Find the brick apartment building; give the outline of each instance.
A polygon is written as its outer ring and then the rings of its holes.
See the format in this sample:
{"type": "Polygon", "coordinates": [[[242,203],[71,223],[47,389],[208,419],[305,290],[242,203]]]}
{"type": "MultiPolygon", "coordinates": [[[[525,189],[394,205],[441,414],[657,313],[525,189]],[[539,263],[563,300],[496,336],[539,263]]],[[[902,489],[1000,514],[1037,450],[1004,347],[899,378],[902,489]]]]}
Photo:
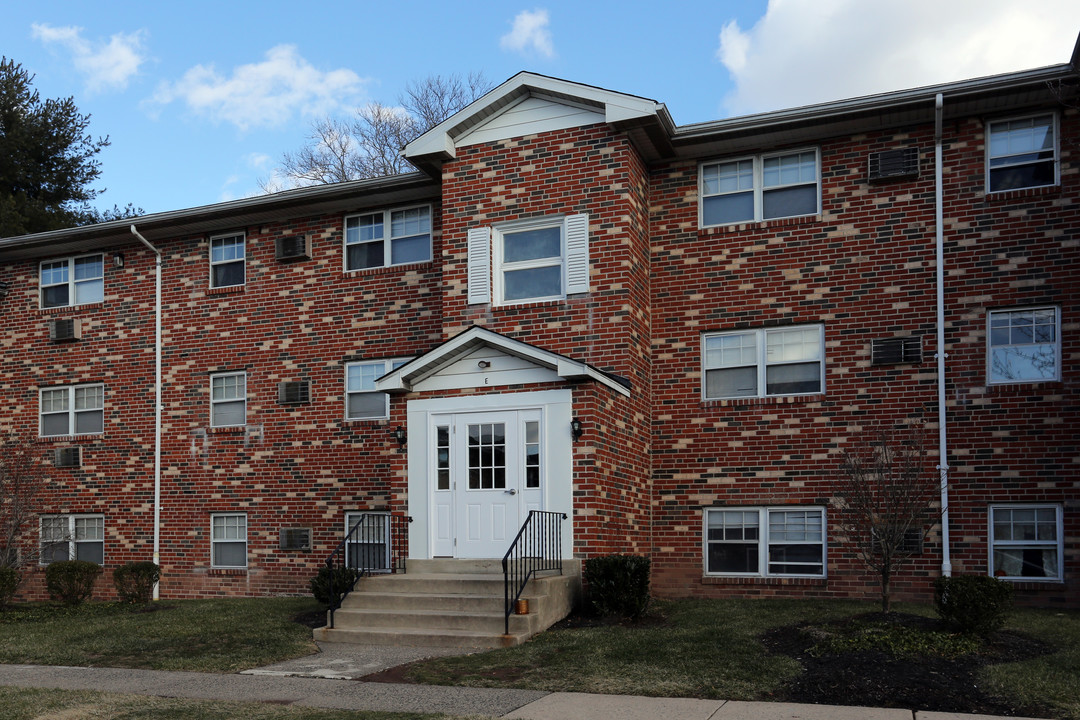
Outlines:
{"type": "MultiPolygon", "coordinates": [[[[1067,65],[680,127],[660,102],[522,72],[404,148],[417,171],[406,175],[308,188],[123,221],[0,240],[3,427],[33,435],[57,465],[39,530],[24,550],[41,553],[23,593],[41,594],[41,567],[51,559],[77,557],[114,565],[158,558],[163,598],[298,593],[362,512],[408,517],[408,557],[501,557],[531,508],[567,513],[560,530],[567,559],[619,552],[651,555],[655,595],[870,597],[877,591],[846,538],[834,486],[842,453],[867,427],[925,420],[930,440],[929,472],[946,465],[947,534],[936,527],[896,586],[900,596],[926,598],[933,578],[944,572],[1006,576],[1026,603],[1076,605],[1080,580],[1080,81],[1077,53],[1067,65]]],[[[381,555],[392,538],[379,536],[355,552],[381,555]]]]}

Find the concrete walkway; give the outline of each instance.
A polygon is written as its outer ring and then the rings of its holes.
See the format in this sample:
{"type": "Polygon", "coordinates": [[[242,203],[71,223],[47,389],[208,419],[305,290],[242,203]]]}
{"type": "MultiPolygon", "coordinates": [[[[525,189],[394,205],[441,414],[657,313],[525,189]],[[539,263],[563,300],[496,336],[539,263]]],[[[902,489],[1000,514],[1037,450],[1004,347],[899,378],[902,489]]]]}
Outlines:
{"type": "Polygon", "coordinates": [[[142,670],[16,665],[0,665],[0,685],[96,691],[199,699],[262,702],[334,709],[451,714],[532,720],[610,720],[653,720],[658,717],[673,720],[992,720],[989,716],[856,707],[620,696],[517,690],[355,682],[319,677],[302,677],[268,673],[220,674],[142,670]]]}

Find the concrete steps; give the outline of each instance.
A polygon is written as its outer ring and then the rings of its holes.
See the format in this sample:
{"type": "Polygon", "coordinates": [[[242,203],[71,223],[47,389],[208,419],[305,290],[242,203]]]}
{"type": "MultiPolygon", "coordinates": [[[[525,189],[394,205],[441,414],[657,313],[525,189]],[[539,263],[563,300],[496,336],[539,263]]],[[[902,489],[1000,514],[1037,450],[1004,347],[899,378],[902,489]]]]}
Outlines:
{"type": "Polygon", "coordinates": [[[549,571],[531,579],[521,597],[528,600],[529,612],[521,615],[511,614],[508,634],[504,633],[504,582],[500,560],[440,560],[408,560],[405,574],[376,575],[362,578],[335,613],[333,630],[328,627],[315,629],[314,636],[317,641],[368,644],[481,648],[507,647],[521,643],[569,614],[580,594],[580,563],[565,560],[563,575],[549,571]]]}

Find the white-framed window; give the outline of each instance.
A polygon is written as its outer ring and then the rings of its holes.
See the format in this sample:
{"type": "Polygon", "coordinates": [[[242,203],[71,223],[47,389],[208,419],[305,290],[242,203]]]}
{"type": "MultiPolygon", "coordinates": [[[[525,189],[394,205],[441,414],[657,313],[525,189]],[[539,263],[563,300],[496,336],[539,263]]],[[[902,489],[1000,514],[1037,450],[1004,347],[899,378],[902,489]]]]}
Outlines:
{"type": "Polygon", "coordinates": [[[589,215],[584,213],[510,222],[494,227],[476,227],[468,230],[468,300],[470,304],[484,303],[507,304],[565,299],[569,295],[589,293],[589,215]]]}
{"type": "Polygon", "coordinates": [[[104,402],[104,384],[85,384],[41,389],[39,398],[40,416],[40,437],[51,437],[90,434],[101,434],[103,430],[104,402]]]}
{"type": "Polygon", "coordinates": [[[100,565],[104,564],[104,515],[75,514],[73,515],[47,515],[40,518],[40,537],[41,543],[40,564],[45,565],[58,561],[77,560],[89,561],[100,565]]]}
{"type": "Polygon", "coordinates": [[[226,235],[212,236],[210,242],[210,288],[216,288],[238,286],[245,284],[245,236],[242,232],[226,235]]]}
{"type": "Polygon", "coordinates": [[[991,121],[987,123],[986,164],[986,186],[988,192],[999,192],[1027,188],[1057,185],[1059,180],[1057,116],[1052,113],[1029,117],[991,121]]]}
{"type": "Polygon", "coordinates": [[[344,248],[345,271],[349,271],[430,261],[432,256],[431,241],[431,206],[423,206],[387,210],[345,217],[344,248]]]}
{"type": "Polygon", "coordinates": [[[246,421],[246,372],[230,372],[211,375],[211,427],[224,427],[245,425],[246,421]]]}
{"type": "Polygon", "coordinates": [[[1063,578],[1063,531],[1062,508],[1058,505],[1010,504],[1006,505],[991,505],[989,509],[990,540],[989,555],[989,574],[1006,580],[1062,582],[1063,578]]]}
{"type": "Polygon", "coordinates": [[[246,514],[240,513],[211,514],[211,565],[215,568],[247,568],[247,521],[246,514]]]}
{"type": "Polygon", "coordinates": [[[701,164],[699,173],[700,211],[700,226],[705,227],[820,214],[819,151],[814,148],[759,155],[701,164]]]}
{"type": "Polygon", "coordinates": [[[41,262],[39,271],[40,301],[41,308],[68,307],[104,301],[103,271],[104,264],[102,253],[41,262]]]}
{"type": "Polygon", "coordinates": [[[783,506],[779,507],[706,509],[704,519],[705,553],[705,570],[708,575],[824,577],[826,565],[826,525],[824,507],[783,506]]]}
{"type": "Polygon", "coordinates": [[[705,334],[703,338],[703,396],[706,400],[729,398],[816,394],[824,392],[824,329],[822,325],[810,325],[705,334]]]}
{"type": "Polygon", "coordinates": [[[348,567],[377,572],[388,572],[390,567],[390,514],[381,512],[345,512],[345,531],[348,539],[346,551],[346,563],[348,567]]]}
{"type": "Polygon", "coordinates": [[[346,364],[346,419],[355,420],[385,419],[389,417],[389,394],[375,391],[375,381],[388,372],[405,364],[409,359],[386,359],[378,360],[350,362],[346,364]]]}
{"type": "Polygon", "coordinates": [[[987,379],[989,384],[997,384],[1059,380],[1061,363],[1060,313],[1057,307],[1049,306],[988,311],[987,379]]]}

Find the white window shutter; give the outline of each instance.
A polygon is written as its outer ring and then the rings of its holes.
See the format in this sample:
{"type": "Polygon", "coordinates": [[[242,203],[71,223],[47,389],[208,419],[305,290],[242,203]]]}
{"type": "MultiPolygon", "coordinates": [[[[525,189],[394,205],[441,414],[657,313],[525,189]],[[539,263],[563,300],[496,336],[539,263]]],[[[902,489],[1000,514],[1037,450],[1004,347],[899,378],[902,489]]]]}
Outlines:
{"type": "Polygon", "coordinates": [[[565,219],[566,251],[566,275],[567,279],[566,294],[584,293],[589,292],[589,259],[588,236],[588,214],[583,214],[568,215],[565,219]]]}
{"type": "Polygon", "coordinates": [[[468,304],[489,303],[491,294],[491,277],[490,268],[491,262],[490,231],[489,227],[470,228],[467,235],[468,275],[468,304]]]}

